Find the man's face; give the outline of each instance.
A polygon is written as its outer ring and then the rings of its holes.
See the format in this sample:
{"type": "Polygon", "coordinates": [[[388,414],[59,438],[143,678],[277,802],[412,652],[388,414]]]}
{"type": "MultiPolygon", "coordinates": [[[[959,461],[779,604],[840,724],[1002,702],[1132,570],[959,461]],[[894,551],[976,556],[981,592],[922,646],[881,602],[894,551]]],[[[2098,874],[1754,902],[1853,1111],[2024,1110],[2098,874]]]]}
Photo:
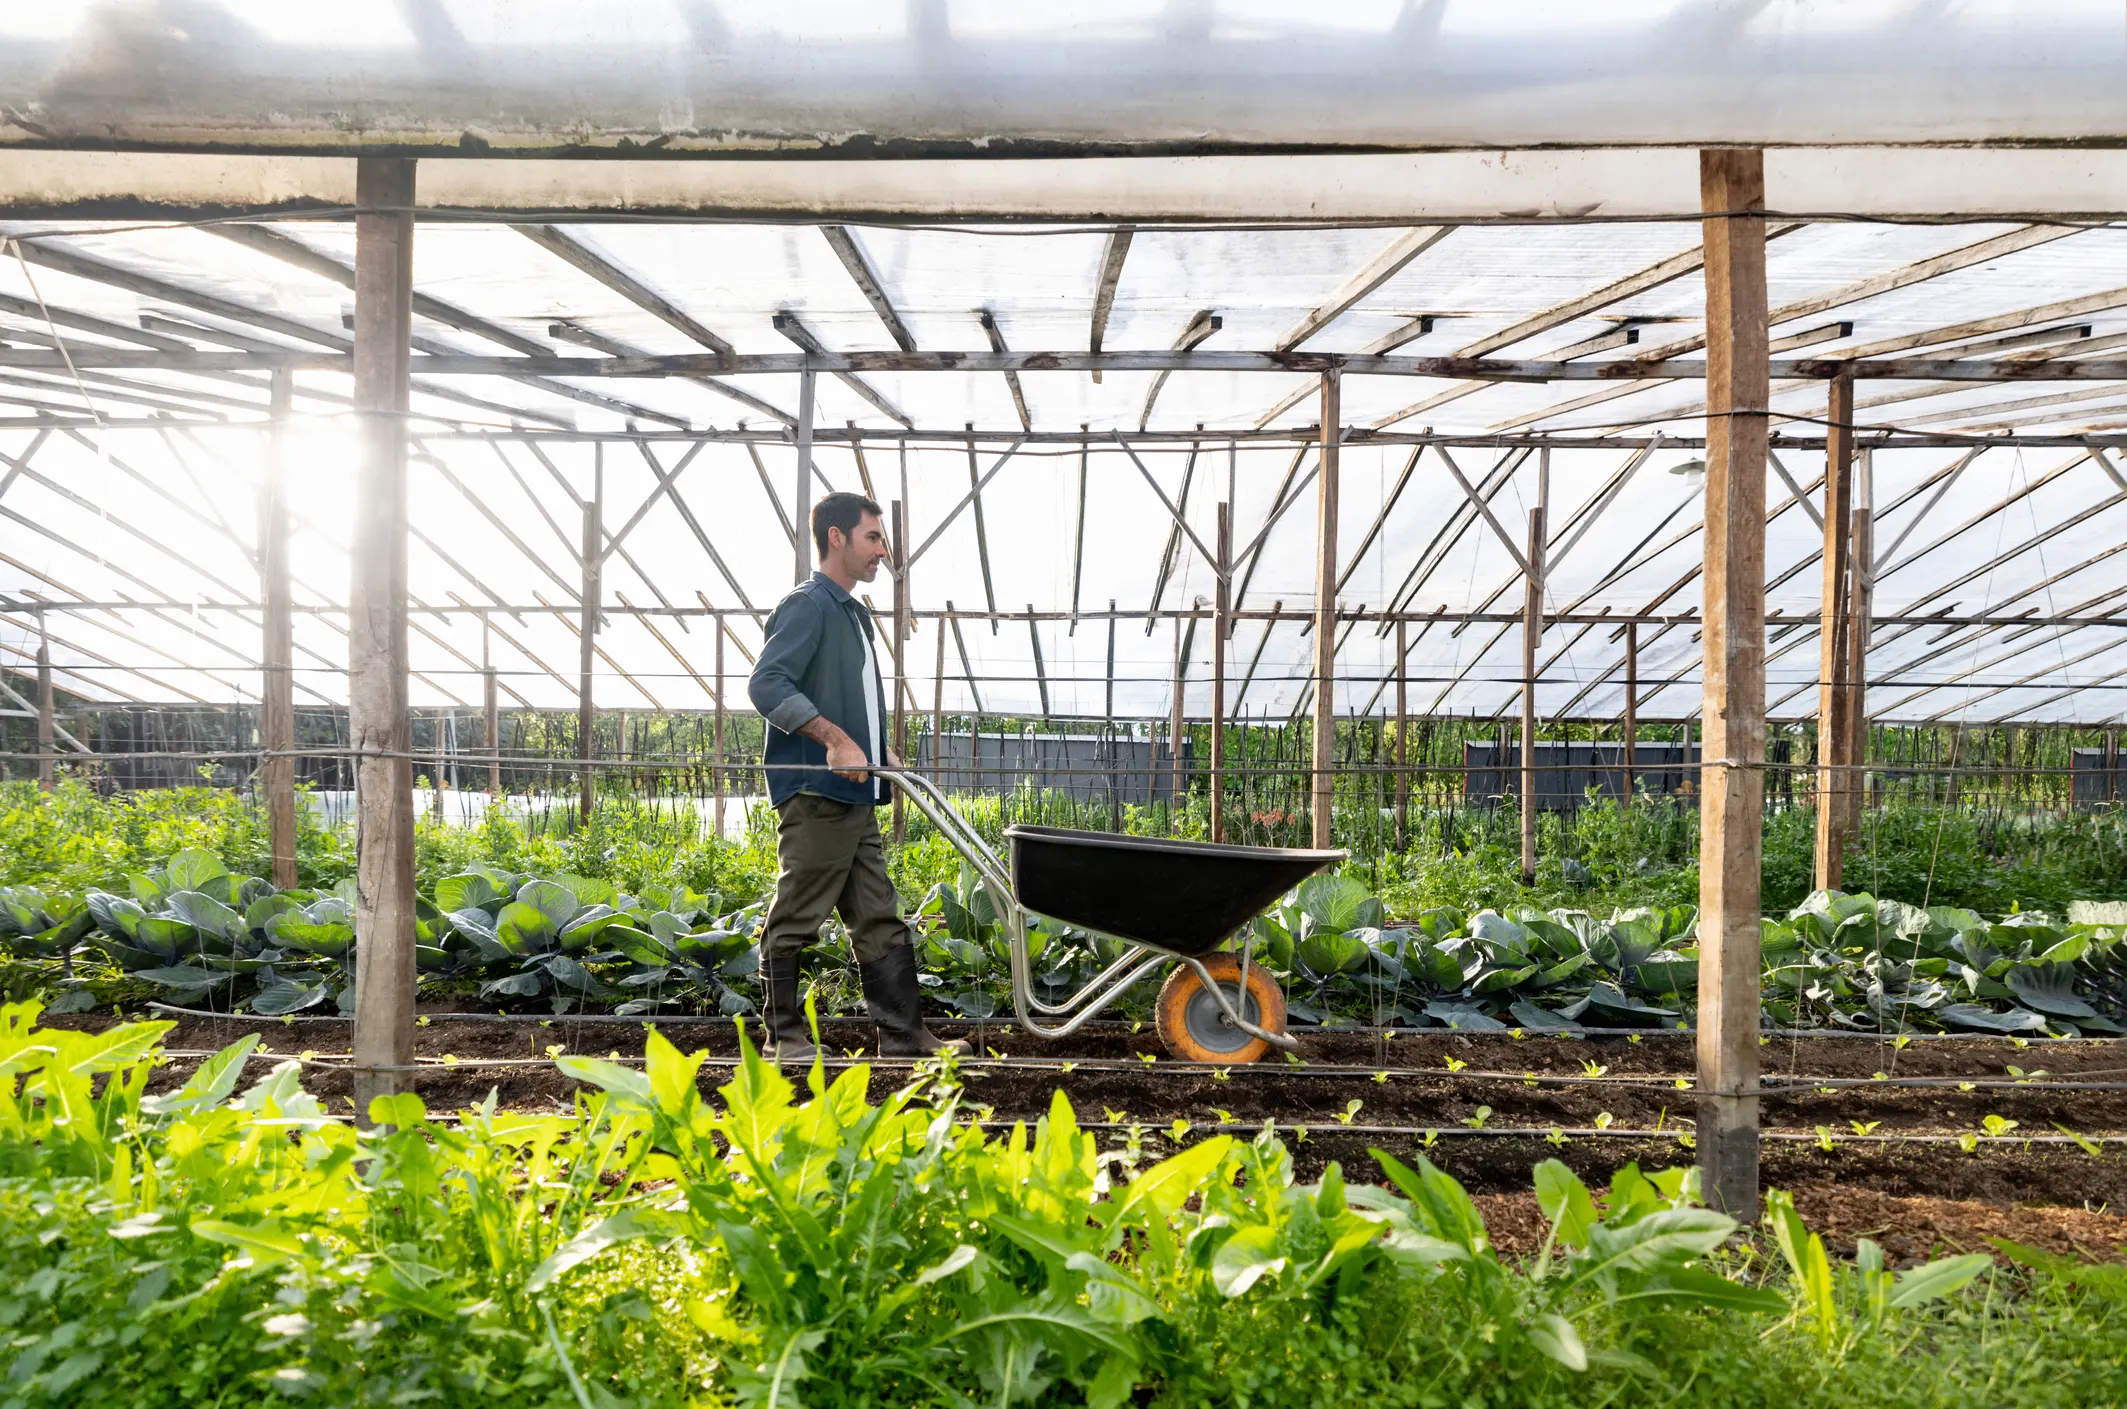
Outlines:
{"type": "Polygon", "coordinates": [[[877,514],[865,513],[847,537],[841,530],[831,529],[829,535],[829,556],[847,577],[866,582],[875,580],[879,568],[889,555],[888,545],[882,522],[877,514]]]}

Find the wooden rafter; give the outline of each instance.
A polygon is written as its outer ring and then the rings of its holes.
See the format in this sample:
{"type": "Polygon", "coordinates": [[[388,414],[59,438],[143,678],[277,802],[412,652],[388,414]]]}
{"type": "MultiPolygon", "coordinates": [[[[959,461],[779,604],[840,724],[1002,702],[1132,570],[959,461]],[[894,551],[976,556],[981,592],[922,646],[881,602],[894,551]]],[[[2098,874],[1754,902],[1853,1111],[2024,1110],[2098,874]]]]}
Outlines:
{"type": "Polygon", "coordinates": [[[854,236],[847,228],[839,225],[820,226],[822,234],[884,325],[891,338],[903,351],[917,351],[917,341],[887,294],[882,281],[854,236]]]}

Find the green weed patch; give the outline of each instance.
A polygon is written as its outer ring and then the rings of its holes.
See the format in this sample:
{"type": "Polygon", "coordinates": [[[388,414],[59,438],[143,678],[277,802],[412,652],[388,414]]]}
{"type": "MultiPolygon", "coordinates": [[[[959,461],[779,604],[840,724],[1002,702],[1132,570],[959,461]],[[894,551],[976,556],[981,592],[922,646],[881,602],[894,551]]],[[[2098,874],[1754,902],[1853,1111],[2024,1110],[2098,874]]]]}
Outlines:
{"type": "Polygon", "coordinates": [[[2127,1316],[2112,1280],[2026,1252],[2024,1269],[1998,1274],[1983,1254],[1901,1268],[1833,1262],[1776,1194],[1765,1244],[1699,1204],[1691,1171],[1626,1169],[1597,1190],[1549,1160],[1532,1172],[1549,1232],[1536,1257],[1502,1260],[1462,1187],[1423,1159],[1376,1152],[1390,1185],[1300,1184],[1276,1134],[1210,1137],[1156,1161],[1100,1147],[1060,1094],[1036,1124],[993,1133],[969,1121],[948,1068],[871,1103],[864,1068],[792,1083],[749,1050],[728,1083],[704,1095],[699,1062],[650,1035],[642,1065],[564,1058],[586,1089],[568,1115],[519,1115],[487,1107],[434,1117],[412,1095],[379,1099],[366,1131],[335,1117],[303,1090],[295,1062],[255,1071],[248,1038],[199,1066],[178,1091],[146,1097],[164,1023],[133,1024],[95,1035],[38,1028],[33,1005],[0,1014],[0,1405],[65,1403],[89,1384],[132,1405],[228,1402],[760,1405],[1267,1404],[1329,1389],[1395,1404],[1670,1402],[1711,1378],[1737,1403],[1873,1403],[1896,1371],[1911,1403],[1942,1403],[1960,1375],[2033,1403],[2098,1402],[2127,1382],[2127,1316]]]}

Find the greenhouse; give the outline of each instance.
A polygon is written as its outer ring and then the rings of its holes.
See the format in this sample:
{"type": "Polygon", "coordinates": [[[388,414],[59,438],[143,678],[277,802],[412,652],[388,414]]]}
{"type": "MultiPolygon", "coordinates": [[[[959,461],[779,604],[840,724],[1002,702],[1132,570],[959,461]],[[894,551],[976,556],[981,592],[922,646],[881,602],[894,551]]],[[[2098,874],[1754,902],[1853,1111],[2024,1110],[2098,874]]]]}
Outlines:
{"type": "Polygon", "coordinates": [[[1804,1401],[1900,1396],[1900,1345],[1923,1343],[1944,1387],[2015,1373],[1964,1341],[1979,1321],[2080,1367],[2019,1397],[2101,1403],[2126,1387],[2125,1222],[2127,875],[2118,736],[2127,715],[2127,158],[2116,7],[1727,4],[1099,4],[1066,18],[975,0],[874,7],[425,0],[353,15],[237,0],[84,0],[0,15],[0,981],[0,1182],[18,1280],[71,1289],[0,1301],[9,1403],[45,1403],[96,1374],[175,1404],[247,1386],[334,1402],[520,1394],[537,1403],[1253,1403],[1331,1378],[1389,1402],[1677,1397],[1706,1374],[1804,1401]],[[830,570],[814,506],[849,493],[877,508],[885,565],[847,584],[881,683],[879,854],[943,1057],[897,1051],[851,897],[788,958],[809,1041],[778,1033],[773,944],[794,873],[784,716],[764,702],[780,602],[830,570]],[[216,1349],[179,1377],[160,1310],[183,1304],[216,1349]],[[1496,1327],[1449,1350],[1414,1325],[1496,1327]],[[105,1227],[127,1257],[68,1252],[105,1227]],[[451,1345],[454,1316],[497,1349],[451,1345]]]}

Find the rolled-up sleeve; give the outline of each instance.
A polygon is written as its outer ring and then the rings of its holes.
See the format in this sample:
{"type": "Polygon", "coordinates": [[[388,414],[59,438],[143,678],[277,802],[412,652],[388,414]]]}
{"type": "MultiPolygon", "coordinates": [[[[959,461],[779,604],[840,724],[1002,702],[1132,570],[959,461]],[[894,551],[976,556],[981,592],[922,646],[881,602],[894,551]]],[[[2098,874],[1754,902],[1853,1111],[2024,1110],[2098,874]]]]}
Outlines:
{"type": "Polygon", "coordinates": [[[799,687],[798,679],[811,663],[822,639],[823,623],[819,607],[801,594],[785,601],[768,621],[766,640],[749,679],[748,694],[754,706],[768,724],[786,733],[793,733],[822,712],[799,687]]]}

